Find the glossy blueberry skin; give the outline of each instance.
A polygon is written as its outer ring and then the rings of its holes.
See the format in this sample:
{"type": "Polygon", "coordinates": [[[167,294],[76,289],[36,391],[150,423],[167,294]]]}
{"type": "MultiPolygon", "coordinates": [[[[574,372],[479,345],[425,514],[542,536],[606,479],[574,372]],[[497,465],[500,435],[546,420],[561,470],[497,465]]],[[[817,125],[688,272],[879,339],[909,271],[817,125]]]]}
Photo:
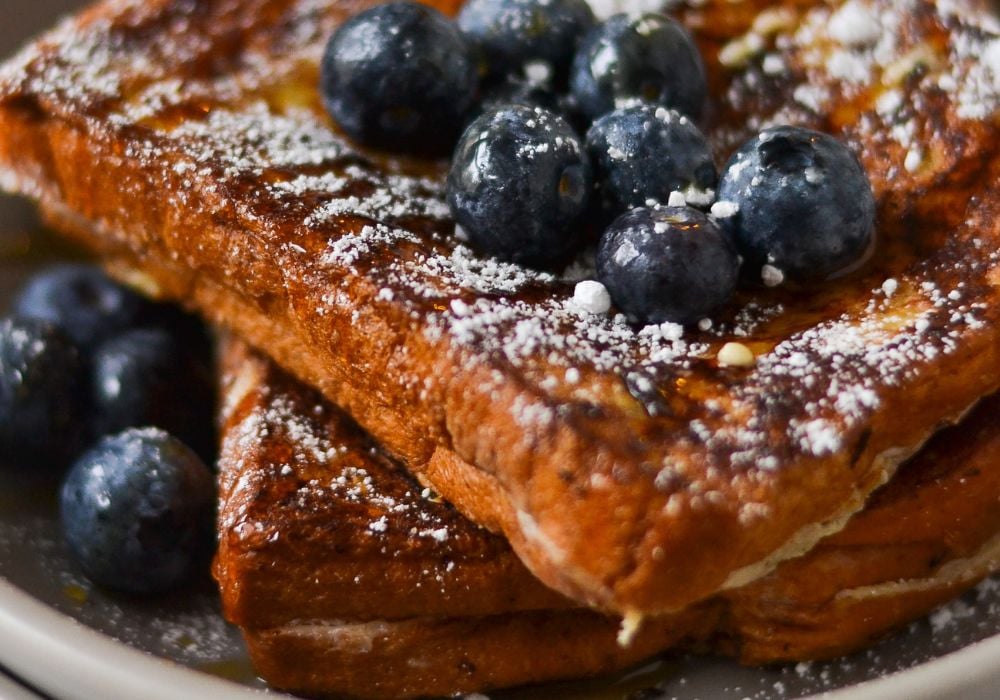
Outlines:
{"type": "Polygon", "coordinates": [[[103,439],[79,458],[67,474],[60,493],[60,511],[64,536],[75,559],[89,578],[105,587],[129,593],[145,593],[165,591],[183,582],[196,564],[202,561],[210,541],[214,494],[213,480],[209,471],[197,456],[181,442],[157,428],[132,429],[103,439]]]}
{"type": "Polygon", "coordinates": [[[91,373],[91,403],[94,436],[100,436],[119,432],[130,427],[155,426],[176,435],[206,459],[211,460],[213,449],[213,394],[210,375],[201,368],[189,348],[181,346],[180,337],[162,328],[141,328],[124,332],[101,345],[93,356],[91,373]]]}
{"type": "Polygon", "coordinates": [[[336,30],[326,48],[321,65],[321,92],[326,109],[344,132],[361,143],[385,149],[422,154],[443,154],[453,147],[464,117],[475,96],[478,78],[472,50],[455,25],[437,10],[411,2],[396,2],[377,6],[355,15],[336,30]]]}
{"type": "Polygon", "coordinates": [[[636,17],[615,15],[593,29],[585,36],[575,57],[570,72],[570,87],[578,108],[592,120],[632,101],[658,104],[677,111],[695,120],[701,118],[707,95],[707,83],[704,65],[698,49],[687,30],[666,16],[658,13],[649,13],[636,17]]]}
{"type": "Polygon", "coordinates": [[[98,267],[82,264],[65,264],[52,267],[31,279],[13,302],[15,316],[48,321],[61,329],[85,357],[100,343],[136,322],[148,308],[148,304],[137,294],[111,280],[98,267]]]}
{"type": "Polygon", "coordinates": [[[598,279],[606,286],[616,306],[632,318],[644,324],[670,322],[688,324],[711,316],[732,298],[739,274],[738,257],[730,241],[713,220],[700,211],[689,207],[635,208],[615,220],[602,235],[597,252],[598,279]]]}
{"type": "Polygon", "coordinates": [[[484,113],[467,128],[455,150],[447,182],[447,197],[452,214],[469,238],[472,245],[482,253],[528,266],[542,268],[565,262],[580,246],[583,218],[587,209],[591,184],[591,168],[576,133],[563,118],[544,109],[515,105],[484,113]]]}
{"type": "Polygon", "coordinates": [[[715,189],[718,177],[710,146],[698,127],[686,117],[666,108],[650,105],[637,105],[608,113],[595,122],[587,134],[587,148],[606,207],[611,214],[616,215],[635,207],[647,205],[649,200],[665,205],[671,193],[693,187],[699,190],[715,189]]]}
{"type": "Polygon", "coordinates": [[[77,446],[77,429],[80,412],[80,385],[83,374],[76,349],[64,334],[52,324],[32,319],[9,319],[0,320],[0,455],[5,463],[33,469],[61,465],[77,446]]]}
{"type": "Polygon", "coordinates": [[[505,76],[498,79],[489,81],[483,85],[482,93],[475,118],[484,113],[513,105],[521,105],[531,107],[541,107],[556,112],[561,112],[560,97],[548,88],[513,76],[505,76]]]}
{"type": "Polygon", "coordinates": [[[721,177],[718,199],[738,204],[739,209],[735,216],[723,220],[723,224],[731,233],[742,256],[747,276],[759,282],[762,266],[769,264],[781,271],[786,279],[804,282],[825,279],[861,260],[872,244],[875,224],[875,202],[870,182],[856,155],[842,143],[828,135],[796,127],[782,126],[766,130],[738,150],[727,164],[721,177]]]}
{"type": "Polygon", "coordinates": [[[550,68],[554,85],[564,80],[579,40],[594,24],[594,16],[586,0],[470,0],[463,7],[457,19],[459,28],[476,48],[485,66],[486,72],[494,75],[521,72],[526,64],[536,61],[545,64],[550,68]]]}

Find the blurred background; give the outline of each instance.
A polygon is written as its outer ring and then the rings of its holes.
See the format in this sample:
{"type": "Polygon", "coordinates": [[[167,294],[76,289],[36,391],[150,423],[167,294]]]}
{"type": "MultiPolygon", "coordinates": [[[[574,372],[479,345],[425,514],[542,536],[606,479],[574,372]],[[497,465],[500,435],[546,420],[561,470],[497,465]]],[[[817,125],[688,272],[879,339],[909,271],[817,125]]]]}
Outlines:
{"type": "MultiPolygon", "coordinates": [[[[31,0],[27,2],[1,1],[2,16],[0,27],[0,62],[6,59],[36,34],[54,25],[60,17],[85,5],[84,0],[31,0]]],[[[34,206],[27,201],[0,193],[0,298],[5,300],[15,285],[20,283],[22,276],[10,262],[26,255],[29,244],[29,232],[37,228],[38,220],[34,206]]]]}
{"type": "Polygon", "coordinates": [[[23,43],[28,37],[54,24],[59,17],[85,4],[82,0],[34,0],[30,3],[4,1],[4,20],[0,27],[0,52],[5,57],[23,43]]]}

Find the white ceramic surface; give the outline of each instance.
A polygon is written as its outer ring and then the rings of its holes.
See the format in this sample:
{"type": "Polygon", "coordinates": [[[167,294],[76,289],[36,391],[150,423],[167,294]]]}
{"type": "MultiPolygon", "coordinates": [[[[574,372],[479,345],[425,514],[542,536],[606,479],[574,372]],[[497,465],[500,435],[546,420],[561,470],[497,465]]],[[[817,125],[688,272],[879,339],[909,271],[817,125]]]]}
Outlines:
{"type": "Polygon", "coordinates": [[[11,678],[5,675],[2,669],[0,669],[0,698],[4,698],[4,700],[41,700],[41,696],[25,686],[11,678]]]}
{"type": "MultiPolygon", "coordinates": [[[[78,698],[82,700],[167,700],[208,697],[218,700],[251,700],[261,697],[262,693],[135,650],[72,620],[6,582],[0,582],[0,659],[24,679],[42,690],[59,698],[78,698]]],[[[7,697],[5,688],[0,684],[0,697],[7,697]]]]}
{"type": "MultiPolygon", "coordinates": [[[[259,697],[262,684],[253,677],[237,633],[221,621],[208,579],[164,601],[141,601],[108,596],[93,588],[76,572],[63,551],[54,517],[54,478],[0,469],[0,663],[55,698],[116,700],[192,698],[247,699],[259,697]]],[[[834,663],[763,671],[740,668],[728,660],[669,659],[628,678],[597,684],[565,684],[504,694],[508,698],[624,698],[633,690],[656,682],[662,698],[754,698],[793,697],[823,691],[840,700],[961,698],[975,700],[1000,697],[1000,636],[1000,591],[1000,584],[985,586],[933,618],[933,625],[923,621],[868,652],[834,663]]],[[[37,226],[30,205],[0,196],[0,308],[23,277],[48,259],[73,254],[34,233],[37,226]]],[[[79,0],[4,0],[0,9],[0,55],[5,56],[32,33],[54,22],[58,14],[79,5],[79,0]]],[[[0,699],[25,700],[34,696],[0,677],[0,699]]]]}

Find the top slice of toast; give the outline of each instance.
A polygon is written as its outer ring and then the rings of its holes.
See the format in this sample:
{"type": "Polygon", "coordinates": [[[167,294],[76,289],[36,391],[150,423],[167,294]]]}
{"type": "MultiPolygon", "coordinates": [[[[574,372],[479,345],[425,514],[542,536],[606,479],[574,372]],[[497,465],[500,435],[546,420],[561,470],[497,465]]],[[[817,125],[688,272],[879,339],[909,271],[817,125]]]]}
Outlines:
{"type": "Polygon", "coordinates": [[[177,298],[243,335],[349,412],[412,470],[476,521],[503,530],[522,559],[542,581],[581,601],[633,616],[677,610],[714,592],[751,582],[838,529],[936,428],[957,418],[1000,383],[998,356],[998,107],[1000,103],[1000,28],[987,2],[970,0],[747,3],[701,2],[677,12],[702,44],[714,89],[707,128],[721,163],[737,142],[768,123],[791,122],[828,130],[851,143],[871,175],[879,207],[878,246],[865,268],[808,292],[755,290],[706,330],[666,326],[634,328],[620,315],[590,315],[575,307],[568,279],[478,257],[457,239],[442,197],[441,164],[413,163],[363,151],[337,135],[318,104],[317,63],[324,41],[336,24],[368,3],[309,0],[114,0],[96,5],[29,47],[0,73],[0,164],[4,186],[36,197],[55,224],[97,250],[120,276],[157,294],[177,298]],[[715,354],[730,339],[745,343],[758,358],[750,369],[720,367],[715,354]]]}

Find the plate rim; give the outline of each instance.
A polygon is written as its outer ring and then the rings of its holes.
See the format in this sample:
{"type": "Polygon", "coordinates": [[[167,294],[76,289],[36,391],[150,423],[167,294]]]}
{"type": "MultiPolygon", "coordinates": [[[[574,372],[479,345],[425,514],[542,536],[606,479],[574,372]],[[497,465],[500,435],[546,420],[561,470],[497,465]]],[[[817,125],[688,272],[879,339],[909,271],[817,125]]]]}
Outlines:
{"type": "MultiPolygon", "coordinates": [[[[154,700],[174,700],[193,697],[211,697],[215,700],[254,700],[266,696],[292,698],[280,691],[252,688],[140,650],[91,628],[40,600],[0,576],[0,661],[39,689],[60,698],[99,698],[103,700],[133,700],[138,697],[154,700]],[[58,667],[52,664],[53,657],[60,660],[58,667]]],[[[923,663],[876,679],[809,697],[831,700],[930,700],[969,691],[989,680],[1000,680],[1000,638],[998,634],[923,663]]]]}
{"type": "Polygon", "coordinates": [[[91,628],[41,601],[0,576],[0,661],[37,688],[58,698],[99,698],[103,700],[133,700],[138,697],[150,700],[175,700],[179,698],[210,697],[214,700],[258,700],[264,695],[275,697],[291,697],[273,690],[260,690],[218,677],[145,652],[91,628]],[[52,664],[54,658],[60,659],[58,664],[52,664]]]}

